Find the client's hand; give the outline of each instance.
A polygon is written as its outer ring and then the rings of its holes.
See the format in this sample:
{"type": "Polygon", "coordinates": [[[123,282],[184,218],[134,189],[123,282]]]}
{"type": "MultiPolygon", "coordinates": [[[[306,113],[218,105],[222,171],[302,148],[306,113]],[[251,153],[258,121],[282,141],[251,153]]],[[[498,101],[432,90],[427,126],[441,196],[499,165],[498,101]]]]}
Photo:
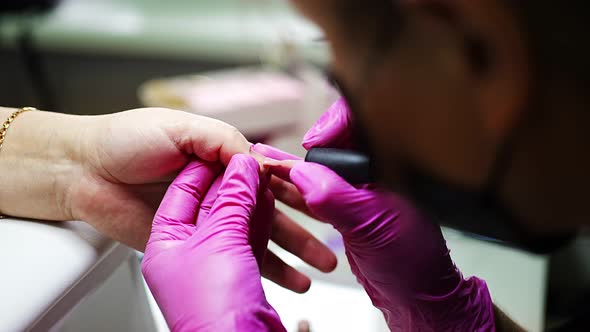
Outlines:
{"type": "MultiPolygon", "coordinates": [[[[150,231],[151,221],[164,194],[171,181],[193,156],[205,161],[221,161],[225,166],[234,154],[249,154],[250,144],[233,126],[213,119],[175,110],[156,108],[147,108],[101,116],[76,118],[84,133],[81,138],[81,146],[83,166],[80,178],[71,177],[70,203],[72,218],[86,221],[103,233],[138,250],[144,250],[150,231]]],[[[298,256],[311,265],[325,271],[333,269],[335,265],[335,257],[328,249],[310,234],[278,211],[274,216],[273,241],[298,256]]],[[[309,288],[310,280],[269,252],[262,270],[264,276],[291,290],[303,292],[309,288]]]]}
{"type": "Polygon", "coordinates": [[[89,117],[86,125],[83,146],[84,171],[81,180],[74,187],[71,204],[73,217],[88,222],[103,233],[138,250],[144,250],[150,231],[151,221],[164,193],[172,180],[193,155],[204,161],[220,161],[226,164],[235,153],[249,153],[250,144],[235,128],[220,121],[180,111],[160,108],[145,108],[101,116],[89,117]]]}
{"type": "Polygon", "coordinates": [[[224,175],[218,177],[221,168],[218,164],[193,161],[180,173],[169,188],[155,217],[142,265],[143,274],[172,331],[285,331],[276,312],[267,302],[262,288],[258,262],[262,261],[269,237],[274,201],[273,196],[260,181],[258,162],[250,156],[236,155],[231,160],[224,175]]]}
{"type": "MultiPolygon", "coordinates": [[[[299,191],[309,213],[317,218],[334,226],[343,236],[347,256],[353,272],[364,287],[375,305],[382,310],[391,329],[397,331],[435,330],[440,331],[486,331],[494,329],[493,307],[485,282],[474,277],[465,280],[453,263],[439,227],[429,220],[409,202],[395,194],[366,186],[359,188],[353,187],[332,171],[321,165],[303,162],[289,163],[293,166],[289,173],[284,170],[287,163],[268,161],[268,165],[274,165],[274,172],[291,181],[299,191]]],[[[304,144],[307,149],[316,146],[350,147],[349,132],[350,119],[346,105],[341,101],[331,108],[306,135],[304,144]]],[[[258,145],[253,149],[273,159],[293,159],[293,157],[268,147],[258,145]]],[[[285,184],[279,192],[284,195],[285,184]]],[[[290,200],[295,196],[291,193],[290,200]]]]}

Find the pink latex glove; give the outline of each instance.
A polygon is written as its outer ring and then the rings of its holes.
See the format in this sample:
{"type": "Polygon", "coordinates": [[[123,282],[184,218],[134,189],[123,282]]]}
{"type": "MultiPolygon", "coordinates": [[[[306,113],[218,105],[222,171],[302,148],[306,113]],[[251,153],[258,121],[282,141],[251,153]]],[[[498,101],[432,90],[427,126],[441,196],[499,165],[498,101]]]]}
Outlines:
{"type": "Polygon", "coordinates": [[[274,197],[260,182],[258,162],[250,156],[234,155],[223,176],[218,176],[221,171],[220,165],[198,161],[191,161],[170,186],[156,214],[142,264],[142,271],[149,286],[172,331],[247,331],[285,331],[276,312],[267,302],[262,287],[258,261],[262,261],[270,233],[270,225],[274,208],[274,197]]]}
{"type": "MultiPolygon", "coordinates": [[[[334,226],[343,236],[346,252],[352,271],[363,286],[374,303],[384,314],[390,329],[396,331],[495,331],[493,305],[485,282],[475,277],[464,279],[452,260],[439,226],[431,222],[409,202],[397,195],[383,190],[353,187],[328,168],[314,163],[299,162],[294,164],[289,174],[290,180],[301,193],[309,211],[317,218],[334,226]]],[[[303,147],[351,147],[350,118],[345,102],[341,100],[332,106],[304,137],[303,147]]],[[[254,150],[270,158],[281,160],[296,158],[268,146],[256,145],[254,150]]],[[[268,165],[274,168],[273,172],[286,179],[284,164],[267,161],[268,165]]]]}

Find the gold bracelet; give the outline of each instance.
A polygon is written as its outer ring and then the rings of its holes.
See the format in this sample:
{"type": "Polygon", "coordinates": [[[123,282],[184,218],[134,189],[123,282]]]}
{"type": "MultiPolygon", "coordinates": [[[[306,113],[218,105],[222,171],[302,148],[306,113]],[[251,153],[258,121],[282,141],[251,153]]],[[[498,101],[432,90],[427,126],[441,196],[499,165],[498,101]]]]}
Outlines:
{"type": "Polygon", "coordinates": [[[0,149],[1,149],[5,139],[5,137],[9,127],[16,117],[22,113],[29,111],[33,111],[37,109],[36,108],[30,107],[23,107],[12,113],[3,124],[0,128],[0,149]]]}
{"type": "MultiPolygon", "coordinates": [[[[22,113],[29,111],[35,111],[36,109],[37,108],[29,107],[24,107],[17,110],[10,115],[0,128],[0,151],[2,147],[8,130],[8,129],[13,121],[14,121],[16,117],[22,113]]],[[[0,211],[0,219],[4,219],[5,217],[0,211]]]]}

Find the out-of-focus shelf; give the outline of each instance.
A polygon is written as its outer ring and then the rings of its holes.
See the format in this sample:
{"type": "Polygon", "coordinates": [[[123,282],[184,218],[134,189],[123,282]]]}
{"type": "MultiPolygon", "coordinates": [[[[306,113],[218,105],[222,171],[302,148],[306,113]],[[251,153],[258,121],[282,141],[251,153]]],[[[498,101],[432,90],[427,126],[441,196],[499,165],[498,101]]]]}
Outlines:
{"type": "Polygon", "coordinates": [[[299,50],[305,59],[324,65],[328,59],[326,44],[316,41],[321,35],[320,30],[300,16],[284,1],[255,1],[237,0],[195,1],[179,0],[166,2],[150,0],[135,1],[115,0],[62,0],[55,9],[45,14],[32,16],[4,16],[0,28],[0,46],[14,47],[22,25],[32,25],[32,43],[40,50],[80,53],[129,55],[134,56],[208,60],[243,63],[259,62],[262,54],[275,51],[287,40],[299,50]]]}

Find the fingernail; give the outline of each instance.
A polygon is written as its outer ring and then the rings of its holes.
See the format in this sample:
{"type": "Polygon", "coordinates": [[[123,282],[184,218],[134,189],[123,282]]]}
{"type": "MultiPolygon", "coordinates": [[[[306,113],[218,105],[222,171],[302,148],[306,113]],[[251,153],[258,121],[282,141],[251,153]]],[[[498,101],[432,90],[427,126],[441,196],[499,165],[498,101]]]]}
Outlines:
{"type": "Polygon", "coordinates": [[[291,168],[296,164],[303,161],[299,160],[277,160],[270,158],[265,158],[263,162],[264,167],[265,166],[274,167],[291,168]]]}
{"type": "Polygon", "coordinates": [[[267,157],[265,159],[264,157],[263,164],[265,166],[280,166],[280,162],[277,160],[267,157]]]}

